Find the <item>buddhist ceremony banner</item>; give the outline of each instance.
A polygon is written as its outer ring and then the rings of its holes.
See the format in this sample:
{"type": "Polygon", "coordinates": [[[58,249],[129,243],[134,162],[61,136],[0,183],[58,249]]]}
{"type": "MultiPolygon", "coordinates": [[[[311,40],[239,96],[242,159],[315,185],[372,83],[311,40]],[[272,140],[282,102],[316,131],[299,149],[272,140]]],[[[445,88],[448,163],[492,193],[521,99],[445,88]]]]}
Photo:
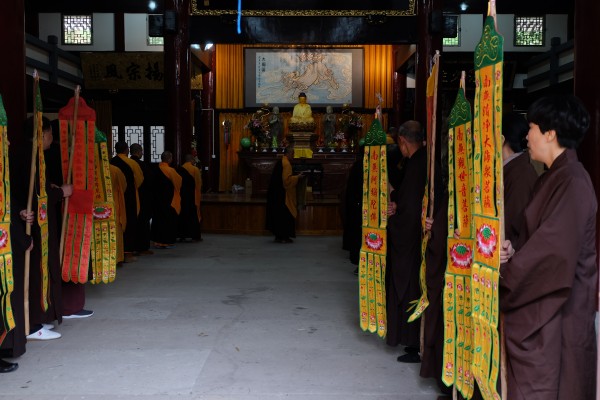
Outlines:
{"type": "MultiPolygon", "coordinates": [[[[433,58],[433,65],[432,70],[427,82],[427,91],[426,100],[427,118],[426,131],[427,135],[426,139],[427,147],[427,166],[428,170],[425,190],[422,202],[422,208],[421,219],[423,232],[425,232],[426,218],[433,218],[434,190],[435,156],[436,116],[437,108],[437,92],[439,69],[439,51],[437,51],[433,58]]],[[[426,273],[426,265],[425,254],[429,238],[429,233],[423,235],[421,246],[421,262],[419,278],[420,282],[421,294],[420,299],[414,301],[415,310],[408,320],[408,322],[412,322],[421,317],[424,310],[428,307],[429,303],[427,296],[426,273]]]]}
{"type": "Polygon", "coordinates": [[[7,132],[7,117],[2,98],[0,94],[0,204],[0,305],[3,317],[0,323],[0,345],[3,342],[8,332],[12,330],[15,326],[15,321],[11,301],[11,295],[14,289],[14,284],[12,252],[10,236],[10,187],[8,141],[7,132]]]}
{"type": "Polygon", "coordinates": [[[359,297],[360,325],[362,329],[374,333],[383,338],[387,332],[387,323],[385,281],[387,245],[387,218],[388,190],[386,144],[386,135],[378,119],[374,119],[372,124],[365,138],[365,153],[363,159],[363,192],[362,215],[362,242],[359,260],[359,297]]]}
{"type": "Polygon", "coordinates": [[[72,176],[73,192],[69,200],[63,227],[65,231],[62,259],[62,279],[67,282],[82,283],[87,283],[91,249],[93,218],[94,190],[94,151],[95,123],[96,115],[94,110],[87,106],[84,100],[77,96],[69,101],[68,105],[62,108],[59,112],[61,153],[63,177],[65,182],[71,182],[70,172],[72,168],[72,176]]]}
{"type": "Polygon", "coordinates": [[[113,195],[112,183],[106,137],[103,133],[96,129],[95,133],[94,158],[95,167],[93,217],[93,236],[91,244],[91,257],[92,275],[90,282],[94,284],[113,282],[116,276],[117,254],[117,241],[116,212],[113,195]]]}
{"type": "Polygon", "coordinates": [[[34,123],[37,125],[33,128],[38,132],[34,136],[37,142],[32,145],[37,146],[37,174],[36,176],[37,182],[35,186],[38,190],[37,197],[37,207],[36,214],[41,236],[41,243],[40,241],[41,250],[40,265],[34,268],[40,268],[42,277],[42,289],[40,303],[43,310],[48,310],[49,295],[49,280],[48,257],[49,252],[48,243],[49,239],[48,220],[47,216],[48,198],[46,190],[46,170],[44,154],[44,143],[42,127],[43,125],[43,110],[40,90],[38,84],[35,96],[34,123]]]}
{"type": "Polygon", "coordinates": [[[474,383],[471,367],[473,352],[473,330],[471,296],[471,271],[473,256],[473,227],[472,222],[473,180],[473,164],[471,123],[472,118],[470,105],[465,96],[465,75],[463,71],[458,93],[448,119],[448,213],[447,264],[443,294],[444,330],[444,342],[442,380],[447,386],[455,385],[456,389],[467,399],[473,397],[474,383]]]}
{"type": "Polygon", "coordinates": [[[498,331],[499,311],[498,297],[501,238],[501,221],[503,221],[503,166],[501,150],[502,143],[503,38],[496,31],[496,21],[495,2],[491,0],[489,14],[485,21],[481,40],[476,48],[474,57],[476,89],[474,103],[474,188],[473,215],[475,242],[474,260],[471,274],[472,278],[472,296],[473,318],[475,332],[472,371],[485,400],[500,398],[497,389],[497,382],[500,365],[500,343],[498,331]]]}

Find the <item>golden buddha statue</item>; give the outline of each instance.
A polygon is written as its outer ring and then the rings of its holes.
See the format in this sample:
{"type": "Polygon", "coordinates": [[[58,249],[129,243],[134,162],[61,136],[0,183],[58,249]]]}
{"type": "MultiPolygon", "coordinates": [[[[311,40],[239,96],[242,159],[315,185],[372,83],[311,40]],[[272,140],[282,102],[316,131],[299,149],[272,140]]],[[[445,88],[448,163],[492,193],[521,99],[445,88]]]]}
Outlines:
{"type": "Polygon", "coordinates": [[[307,132],[313,132],[315,128],[314,118],[312,116],[312,111],[311,107],[307,102],[307,98],[305,93],[301,92],[298,97],[298,104],[294,105],[293,114],[289,122],[289,129],[292,131],[298,132],[302,131],[307,132]]]}

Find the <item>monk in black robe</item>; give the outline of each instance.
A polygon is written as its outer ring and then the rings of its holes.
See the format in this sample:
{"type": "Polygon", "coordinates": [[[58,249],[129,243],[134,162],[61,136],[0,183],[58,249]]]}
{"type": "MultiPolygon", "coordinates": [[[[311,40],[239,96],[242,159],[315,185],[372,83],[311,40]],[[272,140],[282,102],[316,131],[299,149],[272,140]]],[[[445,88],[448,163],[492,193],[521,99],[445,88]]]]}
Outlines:
{"type": "Polygon", "coordinates": [[[178,173],[169,165],[172,161],[172,153],[168,151],[164,151],[161,156],[162,161],[159,165],[159,169],[155,175],[155,187],[154,210],[151,231],[151,237],[154,242],[155,248],[161,249],[170,248],[176,243],[178,216],[181,210],[181,203],[180,192],[182,180],[178,173]]]}
{"type": "Polygon", "coordinates": [[[596,387],[596,338],[595,325],[598,274],[596,262],[596,221],[597,203],[591,179],[578,159],[575,151],[589,127],[590,117],[580,101],[572,96],[562,95],[540,99],[531,105],[527,116],[530,128],[527,137],[531,159],[544,163],[548,170],[538,179],[531,200],[524,213],[524,229],[520,235],[516,253],[509,240],[504,243],[501,251],[500,308],[504,314],[507,361],[508,392],[504,397],[512,400],[539,399],[581,400],[594,398],[596,387]]]}
{"type": "MultiPolygon", "coordinates": [[[[62,274],[59,253],[59,239],[60,235],[56,233],[59,223],[59,217],[57,213],[57,206],[63,198],[72,195],[72,185],[57,186],[46,179],[45,189],[48,197],[47,201],[48,237],[48,259],[47,264],[49,285],[46,299],[48,306],[47,310],[43,309],[42,301],[43,293],[43,279],[41,267],[41,232],[37,222],[32,223],[31,232],[34,246],[30,253],[29,298],[29,304],[30,340],[43,340],[60,338],[61,334],[51,331],[53,321],[62,322],[63,311],[62,274]]],[[[17,204],[26,205],[28,196],[31,164],[31,150],[33,135],[33,119],[29,118],[25,125],[25,140],[22,144],[11,149],[11,185],[17,204]]],[[[43,142],[43,150],[49,150],[53,139],[52,127],[49,120],[43,116],[42,126],[43,142]]],[[[32,209],[34,213],[34,219],[38,218],[37,214],[39,187],[39,172],[36,165],[36,177],[32,202],[32,209]]]]}
{"type": "Polygon", "coordinates": [[[137,234],[134,247],[136,252],[142,254],[153,254],[150,250],[150,221],[152,217],[153,206],[152,201],[154,195],[152,191],[153,187],[153,172],[151,167],[147,162],[142,161],[143,153],[143,147],[136,143],[130,146],[130,159],[136,162],[139,166],[142,172],[143,177],[143,181],[138,190],[139,202],[140,206],[137,221],[137,234]]]}
{"type": "Polygon", "coordinates": [[[272,232],[275,237],[275,242],[280,243],[292,243],[295,236],[295,219],[297,216],[297,209],[296,188],[299,178],[302,174],[293,176],[291,162],[294,156],[294,151],[293,147],[287,147],[283,158],[275,164],[271,177],[267,195],[266,228],[272,232]]]}
{"type": "Polygon", "coordinates": [[[116,156],[111,159],[110,163],[120,169],[126,177],[127,187],[125,194],[125,202],[127,222],[127,228],[123,235],[125,256],[125,262],[134,261],[133,255],[137,254],[136,245],[138,238],[138,215],[140,207],[138,188],[142,185],[144,178],[143,173],[138,163],[128,157],[129,151],[129,146],[124,142],[117,142],[115,145],[116,156]]]}
{"type": "Polygon", "coordinates": [[[181,211],[179,215],[178,226],[178,238],[182,241],[189,239],[193,241],[197,241],[201,240],[200,225],[200,196],[201,184],[200,171],[195,165],[194,159],[191,154],[187,154],[184,158],[184,164],[177,169],[178,174],[182,177],[181,194],[181,211]]]}
{"type": "Polygon", "coordinates": [[[389,346],[404,345],[408,354],[398,357],[401,362],[419,362],[418,350],[420,343],[420,323],[407,323],[411,313],[407,311],[410,307],[410,302],[420,298],[419,272],[421,260],[421,241],[422,237],[421,210],[427,174],[427,153],[423,145],[423,129],[418,121],[407,121],[399,128],[398,144],[403,156],[407,159],[403,168],[403,177],[399,186],[391,191],[391,200],[388,206],[388,252],[386,278],[386,305],[388,328],[386,341],[389,346]]]}

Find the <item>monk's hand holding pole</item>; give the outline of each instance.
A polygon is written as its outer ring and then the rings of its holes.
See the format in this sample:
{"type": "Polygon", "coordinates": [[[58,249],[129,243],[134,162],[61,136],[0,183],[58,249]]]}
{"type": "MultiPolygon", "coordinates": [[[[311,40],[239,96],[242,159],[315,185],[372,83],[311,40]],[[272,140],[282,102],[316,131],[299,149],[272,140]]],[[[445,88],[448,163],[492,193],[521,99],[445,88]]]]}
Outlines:
{"type": "Polygon", "coordinates": [[[72,195],[73,191],[73,185],[71,184],[64,184],[60,187],[63,193],[63,197],[69,197],[72,195]]]}
{"type": "Polygon", "coordinates": [[[432,227],[434,220],[433,218],[427,217],[425,220],[425,230],[426,232],[430,232],[432,227]]]}
{"type": "Polygon", "coordinates": [[[25,210],[21,210],[19,214],[21,219],[25,222],[29,224],[31,224],[34,222],[35,216],[33,211],[28,211],[24,209],[25,210]]]}
{"type": "Polygon", "coordinates": [[[510,240],[505,240],[502,244],[502,246],[500,250],[500,263],[502,264],[508,262],[515,252],[515,250],[512,246],[510,240]]]}
{"type": "Polygon", "coordinates": [[[387,207],[387,216],[396,214],[397,205],[395,202],[391,201],[389,201],[387,207]]]}

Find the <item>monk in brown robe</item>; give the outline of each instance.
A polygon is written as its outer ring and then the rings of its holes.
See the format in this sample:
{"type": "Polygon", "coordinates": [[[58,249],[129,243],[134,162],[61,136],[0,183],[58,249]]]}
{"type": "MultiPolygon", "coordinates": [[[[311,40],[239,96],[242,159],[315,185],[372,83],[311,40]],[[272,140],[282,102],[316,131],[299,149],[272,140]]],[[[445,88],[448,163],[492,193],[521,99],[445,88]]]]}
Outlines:
{"type": "Polygon", "coordinates": [[[529,202],[533,188],[538,177],[537,173],[530,160],[529,153],[525,151],[524,141],[529,129],[528,123],[522,115],[512,112],[508,112],[503,114],[502,129],[504,140],[502,150],[503,166],[505,234],[505,238],[516,246],[522,221],[523,211],[529,202]]]}
{"type": "Polygon", "coordinates": [[[388,328],[386,339],[387,344],[391,346],[404,345],[407,353],[397,358],[401,362],[419,362],[420,328],[419,322],[408,323],[410,302],[420,297],[419,272],[421,260],[421,241],[422,237],[421,210],[427,174],[427,152],[423,145],[424,136],[421,124],[416,121],[407,121],[400,128],[398,134],[398,146],[406,160],[403,170],[403,178],[398,187],[391,191],[391,200],[388,206],[388,235],[389,241],[386,277],[386,305],[388,328]]]}
{"type": "Polygon", "coordinates": [[[503,397],[513,400],[559,399],[577,400],[594,399],[596,386],[596,344],[595,321],[598,279],[596,262],[595,235],[597,203],[590,177],[578,159],[574,149],[580,144],[589,126],[590,116],[579,100],[572,96],[545,97],[533,103],[528,112],[529,128],[527,138],[531,158],[544,163],[549,170],[538,179],[531,200],[524,213],[524,228],[519,238],[519,245],[516,253],[509,240],[504,242],[501,250],[500,309],[504,313],[507,360],[508,393],[503,397]]]}

